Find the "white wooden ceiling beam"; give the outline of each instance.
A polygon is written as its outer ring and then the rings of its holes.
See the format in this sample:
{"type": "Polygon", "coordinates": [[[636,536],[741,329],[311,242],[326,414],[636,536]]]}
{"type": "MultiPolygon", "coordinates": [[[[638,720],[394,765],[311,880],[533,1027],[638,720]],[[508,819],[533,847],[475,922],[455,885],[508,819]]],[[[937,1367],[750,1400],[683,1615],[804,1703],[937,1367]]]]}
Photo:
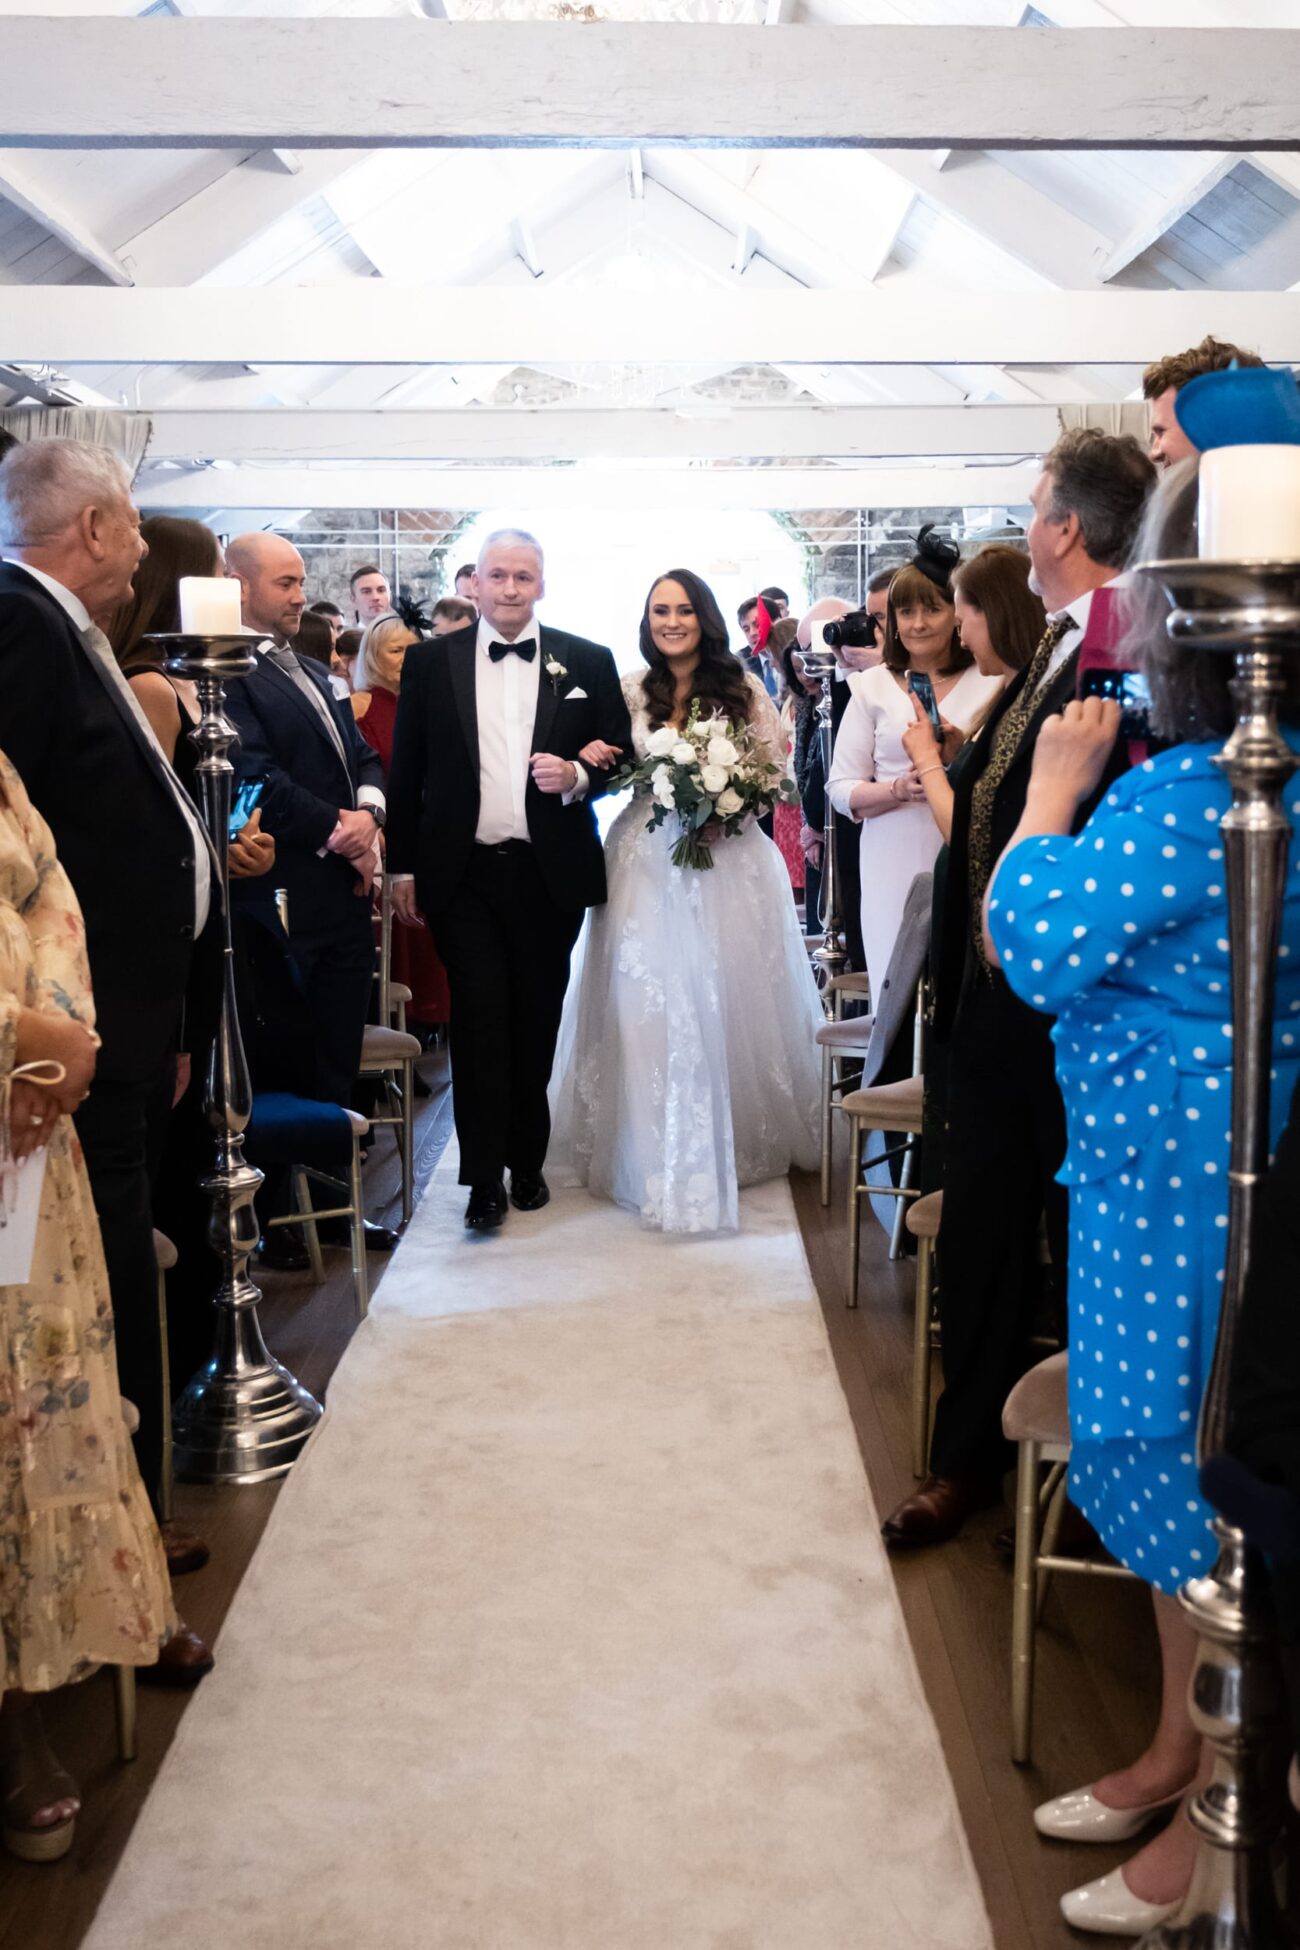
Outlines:
{"type": "Polygon", "coordinates": [[[803,459],[911,458],[916,456],[1027,455],[1046,451],[1059,429],[1055,406],[857,407],[786,406],[729,408],[702,402],[698,408],[662,409],[401,409],[364,411],[259,409],[244,411],[166,409],[152,413],[151,460],[232,460],[256,464],[333,461],[406,462],[538,460],[803,459]]]}
{"type": "Polygon", "coordinates": [[[145,509],[204,510],[215,508],[394,507],[482,508],[497,506],[566,509],[642,509],[683,508],[775,509],[875,506],[1022,505],[1039,471],[1037,460],[1019,466],[859,468],[520,468],[227,468],[179,471],[147,466],[136,483],[136,499],[145,509]]]}
{"type": "Polygon", "coordinates": [[[1050,284],[1066,288],[1098,288],[1102,281],[1100,267],[1112,240],[987,155],[963,153],[951,156],[942,169],[928,156],[903,148],[873,151],[869,161],[905,183],[938,210],[951,217],[1050,284]]]}
{"type": "MultiPolygon", "coordinates": [[[[978,293],[889,285],[850,291],[772,289],[759,305],[743,303],[734,285],[721,284],[693,293],[687,305],[648,305],[643,294],[596,287],[582,292],[580,348],[587,363],[766,362],[779,364],[1034,365],[1145,363],[1211,332],[1257,350],[1268,360],[1300,363],[1300,294],[1275,291],[1141,291],[978,293]]],[[[392,286],[373,278],[324,287],[108,290],[85,286],[6,287],[0,314],[0,358],[30,365],[156,364],[363,365],[517,364],[571,360],[575,353],[574,293],[547,280],[504,293],[491,287],[410,287],[395,304],[392,286]]]]}
{"type": "Polygon", "coordinates": [[[1112,247],[1101,266],[1102,280],[1110,280],[1139,257],[1191,210],[1230,173],[1240,160],[1239,156],[1204,154],[1198,152],[1189,157],[1175,188],[1155,205],[1147,209],[1130,231],[1112,247]]]}
{"type": "Polygon", "coordinates": [[[1105,30],[860,26],[754,32],[730,25],[692,25],[687,59],[676,23],[442,22],[419,18],[57,19],[24,15],[6,24],[0,119],[10,146],[307,148],[684,142],[770,147],[775,129],[790,143],[924,149],[1050,146],[1248,149],[1295,146],[1295,86],[1300,30],[1105,30]],[[286,73],[312,75],[310,88],[285,88],[286,73]],[[500,76],[528,77],[505,100],[500,76]]]}
{"type": "Polygon", "coordinates": [[[130,270],[119,255],[101,239],[59,198],[48,193],[33,173],[29,156],[16,152],[0,151],[0,195],[51,234],[117,287],[131,286],[133,280],[130,270]]]}
{"type": "Polygon", "coordinates": [[[119,246],[120,254],[137,286],[194,284],[218,270],[235,253],[365,160],[363,151],[320,148],[298,158],[301,167],[297,173],[287,173],[269,148],[253,155],[119,246]]]}

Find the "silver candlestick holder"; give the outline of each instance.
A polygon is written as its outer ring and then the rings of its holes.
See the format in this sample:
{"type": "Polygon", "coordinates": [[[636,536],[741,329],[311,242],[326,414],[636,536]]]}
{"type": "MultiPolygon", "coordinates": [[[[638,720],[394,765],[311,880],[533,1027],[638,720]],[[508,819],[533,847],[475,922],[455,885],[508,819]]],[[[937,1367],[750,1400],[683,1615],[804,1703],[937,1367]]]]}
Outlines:
{"type": "MultiPolygon", "coordinates": [[[[822,941],[809,957],[820,989],[824,989],[848,968],[848,956],[843,937],[835,846],[835,814],[826,795],[821,875],[821,905],[822,941]]],[[[822,692],[817,705],[817,723],[824,782],[829,783],[833,751],[833,731],[832,688],[837,664],[833,652],[820,644],[797,653],[806,676],[819,680],[822,692]]]]}
{"type": "Polygon", "coordinates": [[[177,1475],[208,1484],[254,1483],[280,1476],[290,1468],[323,1413],[321,1405],[266,1348],[258,1316],[259,1290],[248,1276],[248,1260],[258,1244],[259,1228],[253,1202],[264,1175],[243,1157],[244,1133],[251,1113],[252,1093],[237,1013],[229,903],[228,844],[234,771],[228,754],[238,735],[225,713],[225,685],[251,671],[258,632],[204,635],[181,633],[155,634],[146,639],[160,649],[168,674],[195,682],[201,711],[199,724],[189,735],[200,753],[197,769],[202,816],[220,865],[220,884],[212,890],[221,907],[223,970],[219,1023],[205,1079],[204,1110],[217,1145],[215,1167],[200,1183],[212,1202],[209,1239],[222,1273],[216,1293],[214,1351],[208,1363],[189,1383],[173,1408],[174,1464],[177,1475]]]}
{"type": "MultiPolygon", "coordinates": [[[[1222,820],[1231,954],[1233,1057],[1227,1258],[1216,1344],[1198,1427],[1198,1463],[1225,1451],[1233,1350],[1249,1270],[1256,1187],[1268,1164],[1274,985],[1291,830],[1281,795],[1298,764],[1277,723],[1288,668],[1300,654],[1300,563],[1179,561],[1143,565],[1174,605],[1167,626],[1171,638],[1190,647],[1234,655],[1236,726],[1217,760],[1232,785],[1233,804],[1222,820]]],[[[1284,1762],[1279,1737],[1283,1701],[1264,1566],[1241,1532],[1220,1515],[1213,1520],[1220,1551],[1213,1571],[1184,1585],[1179,1597],[1200,1638],[1190,1693],[1192,1721],[1214,1752],[1213,1774],[1189,1806],[1199,1849],[1189,1893],[1175,1918],[1144,1937],[1141,1950],[1284,1950],[1286,1939],[1273,1886],[1271,1858],[1282,1827],[1284,1762]]]]}

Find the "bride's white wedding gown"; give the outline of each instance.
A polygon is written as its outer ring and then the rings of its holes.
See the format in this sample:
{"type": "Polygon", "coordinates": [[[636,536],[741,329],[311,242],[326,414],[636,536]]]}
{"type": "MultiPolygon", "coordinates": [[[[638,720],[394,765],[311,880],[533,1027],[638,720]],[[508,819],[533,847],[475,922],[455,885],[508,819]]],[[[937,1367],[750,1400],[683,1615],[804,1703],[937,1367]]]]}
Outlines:
{"type": "MultiPolygon", "coordinates": [[[[810,1170],[818,1162],[819,1061],[814,1032],[824,1019],[781,854],[756,825],[714,846],[712,871],[678,868],[669,857],[681,830],[675,817],[649,832],[650,800],[638,794],[619,812],[606,837],[608,902],[591,911],[575,956],[554,1069],[551,1166],[640,1214],[646,1226],[686,1234],[736,1229],[739,1187],[782,1175],[794,1164],[810,1170]]],[[[751,720],[774,761],[787,770],[784,733],[762,685],[748,678],[754,698],[751,720]]],[[[651,731],[639,673],[623,678],[638,759],[651,731]]]]}

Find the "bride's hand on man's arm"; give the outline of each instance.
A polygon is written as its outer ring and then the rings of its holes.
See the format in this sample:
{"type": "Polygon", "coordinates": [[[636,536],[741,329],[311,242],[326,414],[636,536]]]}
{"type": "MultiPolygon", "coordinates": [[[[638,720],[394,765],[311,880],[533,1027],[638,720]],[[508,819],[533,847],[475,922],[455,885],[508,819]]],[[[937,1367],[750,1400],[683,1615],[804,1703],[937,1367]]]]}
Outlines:
{"type": "Polygon", "coordinates": [[[622,749],[614,746],[600,739],[593,739],[590,743],[581,749],[578,756],[584,765],[597,769],[604,770],[613,766],[622,754],[622,749]]]}

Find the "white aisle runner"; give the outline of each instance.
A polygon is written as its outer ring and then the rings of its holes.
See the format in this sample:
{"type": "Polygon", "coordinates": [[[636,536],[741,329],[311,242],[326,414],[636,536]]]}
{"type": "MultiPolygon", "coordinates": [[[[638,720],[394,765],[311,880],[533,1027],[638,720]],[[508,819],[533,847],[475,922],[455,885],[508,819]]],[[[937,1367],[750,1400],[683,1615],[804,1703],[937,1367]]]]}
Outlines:
{"type": "Polygon", "coordinates": [[[784,1182],[744,1194],[739,1238],[668,1241],[576,1190],[486,1240],[465,1240],[460,1193],[444,1163],[331,1387],[328,1417],[284,1491],[219,1641],[219,1663],[187,1713],[88,1939],[87,1950],[887,1950],[987,1950],[991,1938],[936,1733],[924,1703],[784,1182]]]}

